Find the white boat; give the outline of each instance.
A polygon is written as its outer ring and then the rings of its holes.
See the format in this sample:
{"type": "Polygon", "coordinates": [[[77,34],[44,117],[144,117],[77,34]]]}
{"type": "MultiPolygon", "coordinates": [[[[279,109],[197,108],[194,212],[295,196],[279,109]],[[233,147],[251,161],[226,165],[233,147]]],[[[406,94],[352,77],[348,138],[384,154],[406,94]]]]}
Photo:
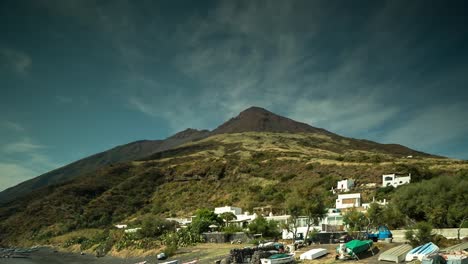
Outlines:
{"type": "Polygon", "coordinates": [[[403,262],[405,260],[405,256],[411,251],[412,247],[411,245],[407,244],[403,244],[398,246],[397,246],[390,249],[380,254],[378,258],[378,261],[391,261],[397,263],[403,262]]]}
{"type": "Polygon", "coordinates": [[[198,263],[198,260],[192,260],[194,261],[186,262],[181,263],[183,264],[194,264],[198,263]]]}
{"type": "Polygon", "coordinates": [[[439,251],[439,247],[431,242],[428,243],[415,248],[408,252],[406,256],[405,261],[409,262],[418,259],[416,260],[422,261],[423,257],[432,253],[438,252],[439,251]]]}
{"type": "Polygon", "coordinates": [[[280,264],[293,263],[294,261],[294,255],[292,254],[276,254],[274,255],[273,255],[268,258],[262,258],[261,260],[261,264],[280,264]]]}
{"type": "Polygon", "coordinates": [[[178,260],[174,260],[170,261],[159,263],[160,264],[178,264],[178,260]]]}
{"type": "Polygon", "coordinates": [[[307,251],[301,254],[300,257],[301,260],[306,260],[304,259],[310,260],[318,258],[327,254],[328,253],[326,249],[322,248],[318,248],[307,251]]]}

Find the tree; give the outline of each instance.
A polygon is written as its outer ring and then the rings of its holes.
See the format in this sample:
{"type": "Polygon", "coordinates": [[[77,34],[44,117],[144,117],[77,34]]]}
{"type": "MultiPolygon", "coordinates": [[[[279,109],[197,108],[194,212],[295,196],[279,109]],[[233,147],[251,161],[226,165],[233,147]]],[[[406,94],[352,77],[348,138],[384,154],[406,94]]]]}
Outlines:
{"type": "Polygon", "coordinates": [[[383,207],[379,204],[375,202],[372,202],[367,210],[367,216],[369,220],[369,227],[376,227],[380,225],[386,225],[383,218],[383,207]]]}
{"type": "Polygon", "coordinates": [[[191,230],[198,234],[209,231],[209,226],[213,224],[221,225],[222,223],[222,219],[218,217],[219,216],[212,211],[208,209],[200,209],[196,211],[195,217],[192,222],[191,226],[191,230]]]}
{"type": "Polygon", "coordinates": [[[304,205],[303,201],[300,196],[294,195],[296,196],[292,196],[287,200],[286,205],[286,207],[287,211],[290,216],[289,220],[288,218],[288,223],[284,226],[288,232],[292,232],[293,233],[293,237],[295,240],[297,236],[298,220],[301,215],[303,211],[304,205]]]}
{"type": "Polygon", "coordinates": [[[225,226],[228,226],[230,221],[237,219],[236,215],[234,213],[230,212],[225,212],[221,214],[220,213],[219,217],[224,220],[225,224],[225,226]]]}
{"type": "Polygon", "coordinates": [[[432,226],[430,223],[424,222],[418,222],[414,227],[414,229],[411,229],[405,232],[405,237],[410,243],[413,247],[420,245],[425,244],[429,242],[433,242],[434,238],[434,234],[432,232],[432,226]]]}
{"type": "Polygon", "coordinates": [[[141,229],[138,230],[138,234],[142,237],[158,237],[164,234],[165,232],[174,231],[176,230],[176,222],[163,219],[159,217],[156,217],[152,215],[146,215],[143,219],[141,229]]]}
{"type": "Polygon", "coordinates": [[[368,225],[369,221],[366,216],[362,212],[358,211],[354,208],[351,208],[350,210],[346,212],[343,216],[343,221],[348,227],[351,232],[356,232],[360,233],[363,227],[368,225]]]}
{"type": "Polygon", "coordinates": [[[275,237],[279,235],[278,224],[276,221],[271,220],[269,221],[264,217],[260,215],[251,222],[248,226],[249,232],[252,234],[262,234],[262,236],[267,237],[275,237]]]}
{"type": "Polygon", "coordinates": [[[392,196],[392,202],[401,213],[409,218],[413,222],[429,222],[435,227],[439,228],[448,227],[458,227],[463,220],[468,217],[468,207],[465,205],[468,200],[468,176],[465,174],[459,174],[457,175],[444,175],[417,183],[401,186],[395,190],[392,196]]]}
{"type": "Polygon", "coordinates": [[[306,221],[307,229],[305,235],[305,237],[307,240],[310,229],[311,226],[315,226],[320,224],[320,220],[324,218],[327,214],[327,212],[323,199],[320,195],[315,194],[310,198],[313,198],[305,202],[303,210],[306,217],[306,221]]]}

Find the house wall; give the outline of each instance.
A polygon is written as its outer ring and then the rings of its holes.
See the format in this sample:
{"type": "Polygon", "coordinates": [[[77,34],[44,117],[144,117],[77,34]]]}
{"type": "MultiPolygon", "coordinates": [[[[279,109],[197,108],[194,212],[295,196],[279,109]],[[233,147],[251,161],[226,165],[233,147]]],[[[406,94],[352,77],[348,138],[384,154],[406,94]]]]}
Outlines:
{"type": "Polygon", "coordinates": [[[338,181],[337,184],[337,190],[345,191],[349,191],[353,186],[354,188],[354,180],[350,179],[345,179],[347,180],[338,181]]]}
{"type": "Polygon", "coordinates": [[[394,174],[389,174],[385,175],[382,175],[382,186],[387,187],[385,186],[390,186],[390,185],[396,188],[397,187],[401,185],[410,183],[411,179],[411,175],[407,176],[398,176],[394,174]]]}
{"type": "Polygon", "coordinates": [[[242,213],[242,209],[238,207],[226,206],[224,207],[218,207],[214,209],[214,213],[219,214],[221,214],[227,212],[231,212],[236,215],[241,215],[242,213]]]}
{"type": "Polygon", "coordinates": [[[356,207],[360,207],[361,205],[361,201],[360,194],[346,194],[344,195],[338,195],[338,199],[336,201],[336,208],[340,209],[356,207]]]}

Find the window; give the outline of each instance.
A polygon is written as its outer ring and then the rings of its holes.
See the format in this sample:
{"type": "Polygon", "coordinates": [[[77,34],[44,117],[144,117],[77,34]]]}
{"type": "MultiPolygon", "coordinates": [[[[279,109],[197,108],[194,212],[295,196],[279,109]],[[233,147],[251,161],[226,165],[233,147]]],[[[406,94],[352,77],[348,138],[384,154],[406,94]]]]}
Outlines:
{"type": "Polygon", "coordinates": [[[391,181],[394,179],[391,177],[385,177],[385,181],[391,181]]]}

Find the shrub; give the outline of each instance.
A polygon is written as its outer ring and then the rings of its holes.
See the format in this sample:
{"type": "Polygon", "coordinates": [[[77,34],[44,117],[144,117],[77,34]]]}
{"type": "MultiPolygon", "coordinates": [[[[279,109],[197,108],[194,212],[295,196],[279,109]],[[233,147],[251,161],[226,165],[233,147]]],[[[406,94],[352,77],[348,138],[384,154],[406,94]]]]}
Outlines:
{"type": "Polygon", "coordinates": [[[414,229],[411,229],[405,232],[405,237],[410,243],[413,247],[414,247],[431,242],[435,242],[434,239],[434,235],[432,232],[432,226],[430,223],[424,222],[418,222],[414,227],[414,229]]]}
{"type": "Polygon", "coordinates": [[[170,221],[157,217],[155,217],[151,215],[148,215],[143,218],[142,223],[141,229],[138,230],[138,235],[142,238],[156,238],[162,235],[166,232],[175,231],[176,227],[176,222],[172,221],[170,221]]]}
{"type": "Polygon", "coordinates": [[[233,234],[237,232],[241,232],[244,230],[240,227],[235,225],[231,225],[224,227],[222,231],[227,234],[233,234]]]}
{"type": "Polygon", "coordinates": [[[272,220],[268,221],[263,216],[259,216],[253,220],[248,226],[249,230],[249,233],[254,234],[262,234],[262,236],[267,237],[276,237],[280,234],[277,222],[272,220]]]}

